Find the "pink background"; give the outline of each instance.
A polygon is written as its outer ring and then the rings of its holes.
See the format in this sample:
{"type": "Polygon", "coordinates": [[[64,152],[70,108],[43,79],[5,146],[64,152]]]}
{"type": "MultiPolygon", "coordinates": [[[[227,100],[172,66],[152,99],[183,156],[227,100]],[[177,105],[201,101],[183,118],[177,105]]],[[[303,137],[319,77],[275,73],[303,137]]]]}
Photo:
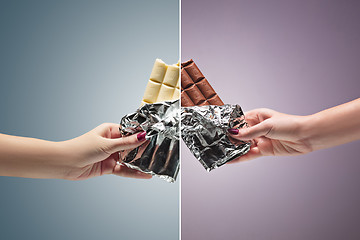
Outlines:
{"type": "MultiPolygon", "coordinates": [[[[329,1],[323,0],[291,1],[287,0],[257,1],[229,1],[182,0],[182,61],[193,58],[225,103],[239,103],[245,111],[264,106],[285,113],[302,115],[311,114],[322,110],[360,97],[360,1],[329,1]]],[[[295,157],[266,157],[240,164],[224,166],[209,173],[194,158],[183,143],[182,147],[182,239],[274,239],[279,240],[316,239],[360,239],[359,221],[360,217],[360,180],[359,141],[348,144],[295,157]]]]}

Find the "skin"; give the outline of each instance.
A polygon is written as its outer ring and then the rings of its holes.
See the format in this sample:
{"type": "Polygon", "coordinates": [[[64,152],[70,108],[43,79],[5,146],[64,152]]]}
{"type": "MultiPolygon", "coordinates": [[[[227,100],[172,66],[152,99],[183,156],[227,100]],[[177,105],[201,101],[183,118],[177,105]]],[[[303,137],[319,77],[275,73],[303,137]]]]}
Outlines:
{"type": "MultiPolygon", "coordinates": [[[[113,174],[125,177],[148,179],[150,175],[116,164],[119,158],[118,151],[132,149],[146,142],[146,140],[139,140],[137,136],[121,137],[118,124],[105,123],[81,136],[64,142],[54,142],[31,138],[19,137],[0,134],[0,176],[11,176],[33,178],[55,178],[73,180],[80,180],[107,174],[113,174]]],[[[232,163],[248,160],[263,156],[279,156],[304,154],[320,149],[336,146],[360,139],[360,98],[351,102],[308,116],[299,116],[284,114],[268,109],[256,109],[245,114],[249,128],[239,129],[237,134],[230,134],[235,140],[250,140],[254,143],[247,154],[231,162],[232,163]]]]}
{"type": "Polygon", "coordinates": [[[237,134],[230,134],[231,137],[238,140],[252,140],[253,142],[251,149],[247,154],[231,162],[232,163],[249,160],[263,156],[286,156],[304,154],[317,150],[328,148],[354,141],[360,139],[360,98],[350,102],[307,116],[297,116],[280,113],[270,109],[256,109],[249,112],[245,113],[246,119],[250,127],[248,128],[239,129],[237,134]]]}
{"type": "Polygon", "coordinates": [[[115,163],[119,158],[119,151],[128,149],[132,149],[139,146],[148,140],[142,139],[138,140],[138,134],[126,137],[121,137],[118,124],[105,123],[88,132],[83,135],[73,139],[61,142],[54,142],[31,138],[19,137],[0,134],[0,176],[10,176],[32,178],[53,178],[73,180],[81,180],[106,174],[113,174],[124,177],[147,179],[151,178],[151,176],[115,163]]]}

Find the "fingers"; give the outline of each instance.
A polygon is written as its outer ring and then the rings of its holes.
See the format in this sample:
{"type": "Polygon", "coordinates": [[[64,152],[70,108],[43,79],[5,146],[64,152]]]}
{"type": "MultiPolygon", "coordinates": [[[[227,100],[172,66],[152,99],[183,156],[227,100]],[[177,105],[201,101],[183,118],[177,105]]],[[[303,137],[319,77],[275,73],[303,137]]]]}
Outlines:
{"type": "Polygon", "coordinates": [[[261,109],[256,109],[249,111],[245,113],[245,119],[249,126],[253,126],[256,125],[265,120],[272,117],[276,112],[273,110],[265,108],[259,108],[261,109]]]}
{"type": "Polygon", "coordinates": [[[116,165],[116,163],[119,159],[119,153],[115,153],[113,154],[103,161],[101,163],[101,174],[112,174],[113,172],[113,170],[116,165]]]}
{"type": "Polygon", "coordinates": [[[248,128],[234,129],[228,129],[228,131],[231,135],[231,137],[232,137],[239,140],[251,140],[258,137],[265,136],[271,131],[272,127],[272,125],[270,121],[266,120],[262,122],[261,122],[256,125],[252,126],[248,128]]]}
{"type": "Polygon", "coordinates": [[[108,145],[107,149],[109,149],[109,152],[112,153],[118,152],[124,150],[133,149],[139,146],[145,142],[146,132],[140,132],[142,133],[135,134],[130,136],[113,139],[106,139],[108,145]]]}
{"type": "Polygon", "coordinates": [[[252,147],[249,152],[242,156],[234,160],[227,163],[227,164],[231,164],[236,163],[247,161],[263,156],[258,148],[259,147],[252,147]]]}
{"type": "Polygon", "coordinates": [[[269,118],[275,114],[273,113],[275,113],[277,112],[271,109],[265,108],[257,108],[259,109],[255,109],[245,112],[245,114],[243,115],[248,116],[255,116],[253,115],[263,116],[265,118],[269,118]]]}
{"type": "Polygon", "coordinates": [[[110,138],[117,138],[121,137],[121,133],[119,128],[120,126],[120,124],[112,124],[110,127],[110,138]]]}
{"type": "Polygon", "coordinates": [[[121,134],[119,129],[120,125],[119,124],[111,123],[103,123],[94,129],[97,133],[98,134],[104,137],[109,138],[117,138],[121,137],[121,134]]]}
{"type": "Polygon", "coordinates": [[[134,169],[131,169],[125,166],[121,165],[117,165],[114,167],[113,174],[114,174],[118,176],[130,178],[143,179],[149,179],[153,177],[149,174],[143,173],[134,169]]]}

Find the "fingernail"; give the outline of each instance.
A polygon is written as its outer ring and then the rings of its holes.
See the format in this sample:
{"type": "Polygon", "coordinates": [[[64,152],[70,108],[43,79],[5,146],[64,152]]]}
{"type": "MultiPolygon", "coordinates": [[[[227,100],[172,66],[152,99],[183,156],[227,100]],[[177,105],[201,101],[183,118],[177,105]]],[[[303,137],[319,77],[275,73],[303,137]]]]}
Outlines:
{"type": "Polygon", "coordinates": [[[145,131],[140,133],[137,135],[138,142],[139,141],[144,141],[145,140],[146,132],[145,131]]]}
{"type": "Polygon", "coordinates": [[[228,131],[230,134],[234,134],[235,135],[239,133],[239,131],[240,130],[236,129],[230,128],[232,129],[228,129],[228,131]]]}

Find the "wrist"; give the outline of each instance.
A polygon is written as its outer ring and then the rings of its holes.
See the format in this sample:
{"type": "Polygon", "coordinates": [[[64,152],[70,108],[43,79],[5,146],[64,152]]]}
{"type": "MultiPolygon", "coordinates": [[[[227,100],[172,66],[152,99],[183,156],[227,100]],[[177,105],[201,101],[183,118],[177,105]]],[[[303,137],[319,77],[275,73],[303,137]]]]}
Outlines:
{"type": "Polygon", "coordinates": [[[317,148],[314,140],[319,133],[318,134],[319,128],[319,118],[316,114],[312,114],[312,115],[303,116],[302,119],[300,134],[302,142],[309,148],[309,152],[311,152],[318,149],[317,148]]]}
{"type": "Polygon", "coordinates": [[[59,169],[57,178],[62,179],[68,179],[69,172],[74,168],[74,163],[76,162],[73,151],[72,149],[70,140],[66,141],[58,142],[54,142],[54,155],[57,156],[53,159],[57,162],[55,163],[54,163],[58,169],[59,169]]]}

